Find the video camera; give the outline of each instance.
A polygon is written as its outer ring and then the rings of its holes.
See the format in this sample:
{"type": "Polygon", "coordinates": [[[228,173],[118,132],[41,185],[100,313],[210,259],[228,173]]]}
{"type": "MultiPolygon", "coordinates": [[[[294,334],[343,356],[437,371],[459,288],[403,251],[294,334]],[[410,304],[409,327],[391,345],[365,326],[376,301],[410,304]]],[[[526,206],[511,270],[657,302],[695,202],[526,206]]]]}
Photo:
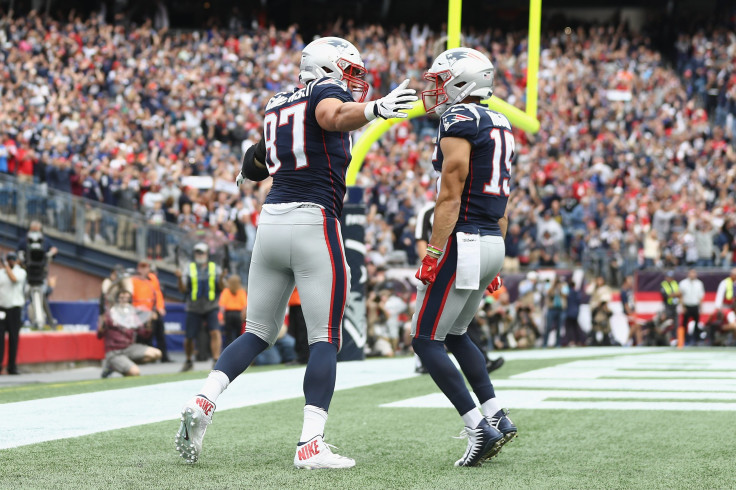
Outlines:
{"type": "Polygon", "coordinates": [[[28,283],[31,285],[38,285],[43,284],[46,279],[47,272],[48,258],[44,245],[44,237],[41,231],[30,231],[27,236],[27,240],[26,249],[24,255],[24,261],[28,276],[28,283]]]}

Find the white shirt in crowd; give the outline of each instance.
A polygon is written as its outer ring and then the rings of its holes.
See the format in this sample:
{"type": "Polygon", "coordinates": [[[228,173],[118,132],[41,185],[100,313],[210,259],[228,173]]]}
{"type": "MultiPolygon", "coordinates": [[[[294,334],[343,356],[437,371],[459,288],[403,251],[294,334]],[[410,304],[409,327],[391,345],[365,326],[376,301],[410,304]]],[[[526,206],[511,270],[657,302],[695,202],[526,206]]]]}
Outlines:
{"type": "Polygon", "coordinates": [[[25,302],[24,288],[27,274],[25,270],[17,264],[11,269],[17,281],[12,282],[4,267],[0,267],[0,308],[6,308],[20,307],[24,306],[25,302]]]}
{"type": "Polygon", "coordinates": [[[682,295],[682,303],[686,306],[699,306],[704,298],[705,292],[703,282],[697,278],[693,280],[686,278],[679,283],[679,288],[682,295]]]}
{"type": "MultiPolygon", "coordinates": [[[[726,278],[720,282],[717,291],[715,301],[715,309],[723,309],[725,300],[727,285],[727,280],[730,278],[726,278]]],[[[736,284],[732,287],[736,288],[736,284]]],[[[734,295],[736,296],[736,292],[734,295]]]]}

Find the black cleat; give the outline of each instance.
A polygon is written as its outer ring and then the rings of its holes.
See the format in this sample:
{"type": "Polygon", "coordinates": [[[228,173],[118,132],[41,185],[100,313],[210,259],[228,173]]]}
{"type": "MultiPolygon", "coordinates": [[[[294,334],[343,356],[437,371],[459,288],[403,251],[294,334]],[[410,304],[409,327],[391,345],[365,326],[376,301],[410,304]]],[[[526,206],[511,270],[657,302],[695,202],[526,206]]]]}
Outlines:
{"type": "Polygon", "coordinates": [[[517,428],[508,416],[509,411],[505,409],[501,409],[492,416],[486,418],[489,424],[503,434],[504,438],[503,444],[507,443],[517,436],[517,428]]]}
{"type": "Polygon", "coordinates": [[[461,432],[459,438],[463,438],[467,437],[468,443],[466,450],[462,458],[455,462],[455,466],[480,466],[485,461],[495,456],[500,450],[504,442],[504,435],[494,428],[489,425],[488,421],[484,419],[474,430],[466,426],[461,432]]]}
{"type": "Polygon", "coordinates": [[[488,360],[486,364],[487,370],[488,373],[492,373],[491,372],[496,370],[503,366],[505,361],[503,357],[500,357],[494,360],[488,360]]]}

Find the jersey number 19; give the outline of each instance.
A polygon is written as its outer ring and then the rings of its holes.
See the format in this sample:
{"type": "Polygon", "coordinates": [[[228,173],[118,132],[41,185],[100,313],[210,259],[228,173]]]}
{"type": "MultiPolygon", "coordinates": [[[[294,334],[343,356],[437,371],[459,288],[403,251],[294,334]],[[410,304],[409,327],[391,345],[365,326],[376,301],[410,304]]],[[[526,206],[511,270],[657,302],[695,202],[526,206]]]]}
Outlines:
{"type": "Polygon", "coordinates": [[[508,196],[510,194],[509,179],[504,177],[502,180],[501,163],[502,157],[508,173],[511,169],[511,162],[514,152],[514,141],[513,134],[509,131],[495,128],[490,131],[490,136],[494,143],[494,148],[492,160],[492,169],[490,182],[484,185],[483,191],[487,194],[508,196]]]}

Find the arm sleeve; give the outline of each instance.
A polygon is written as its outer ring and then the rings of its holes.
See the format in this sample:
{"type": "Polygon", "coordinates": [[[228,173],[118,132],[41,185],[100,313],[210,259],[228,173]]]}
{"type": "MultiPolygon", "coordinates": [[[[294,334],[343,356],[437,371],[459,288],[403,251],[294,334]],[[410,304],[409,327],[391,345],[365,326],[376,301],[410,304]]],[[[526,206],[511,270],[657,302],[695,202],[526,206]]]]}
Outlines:
{"type": "Polygon", "coordinates": [[[255,181],[262,181],[270,176],[268,169],[265,165],[265,141],[262,139],[259,143],[248,148],[243,157],[241,168],[241,173],[250,180],[255,181]],[[262,159],[258,158],[259,150],[259,146],[262,147],[262,159]],[[264,166],[260,166],[256,164],[254,159],[257,158],[264,166]]]}

